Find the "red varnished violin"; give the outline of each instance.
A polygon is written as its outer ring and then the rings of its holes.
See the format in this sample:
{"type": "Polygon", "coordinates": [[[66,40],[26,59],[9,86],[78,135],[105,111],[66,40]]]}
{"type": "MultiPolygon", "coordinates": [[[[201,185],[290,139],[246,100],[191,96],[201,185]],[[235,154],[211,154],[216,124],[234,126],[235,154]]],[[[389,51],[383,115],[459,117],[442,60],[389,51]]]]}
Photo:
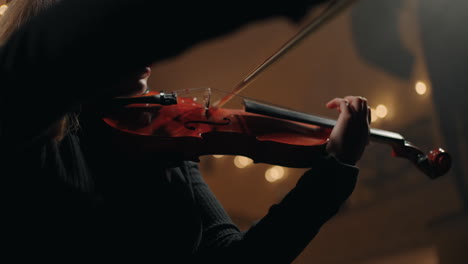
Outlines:
{"type": "MultiPolygon", "coordinates": [[[[335,123],[334,120],[311,115],[239,97],[242,101],[245,109],[218,108],[209,106],[211,89],[202,90],[198,89],[191,91],[187,89],[181,97],[174,93],[168,94],[152,92],[142,96],[122,99],[117,104],[114,111],[108,111],[103,120],[110,126],[116,129],[123,138],[118,141],[132,151],[158,153],[186,160],[199,161],[200,156],[213,154],[240,155],[251,158],[255,163],[266,163],[289,167],[304,168],[311,167],[313,158],[323,154],[328,138],[335,123]],[[202,92],[206,95],[198,97],[192,93],[202,92]]],[[[451,165],[450,155],[441,148],[435,149],[426,154],[396,133],[378,129],[371,129],[370,140],[392,146],[392,156],[408,159],[430,178],[436,178],[446,173],[451,165]]]]}

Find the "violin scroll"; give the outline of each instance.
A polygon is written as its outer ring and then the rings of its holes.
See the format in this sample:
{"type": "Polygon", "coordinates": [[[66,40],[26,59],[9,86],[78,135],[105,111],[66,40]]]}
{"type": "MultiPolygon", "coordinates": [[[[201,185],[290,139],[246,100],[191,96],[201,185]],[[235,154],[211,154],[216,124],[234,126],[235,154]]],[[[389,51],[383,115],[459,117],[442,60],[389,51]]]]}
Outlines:
{"type": "Polygon", "coordinates": [[[450,169],[452,160],[450,155],[443,149],[442,148],[438,148],[438,149],[431,150],[427,156],[428,162],[434,172],[434,176],[437,177],[444,175],[450,169]]]}
{"type": "Polygon", "coordinates": [[[419,169],[427,176],[432,179],[437,178],[447,173],[451,166],[451,157],[444,149],[440,148],[435,149],[430,151],[427,155],[408,141],[405,141],[404,144],[392,144],[393,149],[392,156],[405,158],[409,160],[419,169]]]}

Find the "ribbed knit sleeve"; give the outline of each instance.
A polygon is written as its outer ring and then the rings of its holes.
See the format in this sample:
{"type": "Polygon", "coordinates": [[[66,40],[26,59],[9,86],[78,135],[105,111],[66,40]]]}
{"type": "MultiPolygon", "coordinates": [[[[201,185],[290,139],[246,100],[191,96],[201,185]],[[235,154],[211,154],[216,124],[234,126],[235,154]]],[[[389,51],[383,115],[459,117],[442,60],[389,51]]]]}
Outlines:
{"type": "Polygon", "coordinates": [[[194,162],[191,171],[190,169],[195,199],[198,206],[203,227],[203,235],[200,247],[201,250],[224,247],[229,247],[231,240],[239,240],[242,238],[242,234],[237,226],[233,222],[219,201],[202,178],[198,169],[198,167],[194,162]]]}
{"type": "Polygon", "coordinates": [[[291,263],[303,250],[314,237],[325,222],[337,213],[339,209],[352,192],[355,186],[359,168],[340,163],[331,156],[318,159],[314,167],[304,174],[293,189],[277,204],[272,205],[268,213],[254,226],[245,232],[241,232],[231,220],[207,185],[200,176],[195,166],[191,171],[196,180],[193,181],[195,196],[200,208],[203,228],[202,241],[199,250],[199,257],[206,263],[291,263]]]}

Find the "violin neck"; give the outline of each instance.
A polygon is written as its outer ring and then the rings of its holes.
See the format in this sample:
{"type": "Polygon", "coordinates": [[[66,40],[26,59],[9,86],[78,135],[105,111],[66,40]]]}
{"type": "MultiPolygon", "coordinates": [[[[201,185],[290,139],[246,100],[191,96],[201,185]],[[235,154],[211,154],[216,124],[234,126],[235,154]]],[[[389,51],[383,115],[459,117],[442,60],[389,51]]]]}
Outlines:
{"type": "MultiPolygon", "coordinates": [[[[248,99],[244,99],[245,111],[247,112],[293,121],[309,124],[315,125],[332,129],[336,124],[336,120],[331,119],[308,114],[280,107],[257,102],[248,99]]],[[[370,139],[377,142],[381,143],[390,144],[403,144],[406,140],[399,134],[394,132],[378,129],[371,128],[370,131],[370,139]]]]}
{"type": "MultiPolygon", "coordinates": [[[[445,174],[451,168],[451,158],[449,154],[445,152],[442,148],[434,149],[427,154],[423,153],[420,149],[404,139],[400,134],[394,132],[378,129],[370,129],[370,139],[379,143],[384,143],[390,145],[392,148],[392,156],[404,158],[410,161],[419,169],[430,178],[433,179],[437,178],[445,174]]],[[[260,103],[244,99],[245,109],[248,112],[259,114],[282,119],[320,126],[330,129],[334,127],[336,121],[331,119],[319,117],[299,112],[292,110],[260,103]]]]}

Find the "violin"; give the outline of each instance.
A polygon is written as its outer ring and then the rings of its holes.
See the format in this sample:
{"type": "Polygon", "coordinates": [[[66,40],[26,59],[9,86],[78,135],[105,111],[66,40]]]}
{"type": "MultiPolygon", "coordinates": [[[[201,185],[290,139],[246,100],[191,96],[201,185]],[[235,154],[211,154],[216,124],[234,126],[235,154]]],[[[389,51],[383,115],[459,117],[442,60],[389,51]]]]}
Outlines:
{"type": "MultiPolygon", "coordinates": [[[[210,105],[211,89],[207,89],[185,90],[181,97],[175,92],[169,94],[150,92],[145,95],[122,99],[103,116],[104,122],[117,131],[119,144],[125,144],[125,149],[162,155],[185,160],[198,161],[200,156],[217,154],[224,155],[239,155],[249,157],[256,163],[264,163],[296,168],[311,168],[316,157],[325,154],[325,149],[329,136],[336,121],[272,105],[238,96],[241,100],[244,109],[214,107],[210,105]],[[205,95],[197,96],[201,92],[205,95]]],[[[451,167],[451,156],[441,148],[435,149],[426,154],[397,133],[378,129],[370,129],[370,141],[391,145],[393,156],[407,159],[431,179],[444,175],[451,167]]]]}
{"type": "MultiPolygon", "coordinates": [[[[114,99],[103,117],[104,122],[117,131],[118,141],[120,145],[129,149],[133,153],[148,152],[185,160],[199,161],[199,156],[219,154],[247,156],[255,162],[298,168],[312,168],[316,156],[324,155],[327,142],[336,121],[280,107],[239,96],[240,92],[262,72],[308,35],[316,30],[357,0],[333,0],[320,16],[307,25],[288,41],[276,52],[245,77],[231,92],[227,93],[212,105],[211,102],[211,89],[195,89],[169,93],[150,92],[144,95],[127,98],[114,99]],[[229,108],[223,107],[226,103],[232,102],[233,98],[242,99],[242,108],[229,108]],[[193,92],[202,92],[200,96],[194,95],[193,92]]],[[[377,129],[370,129],[370,141],[391,145],[393,156],[407,159],[431,179],[444,175],[451,167],[451,156],[441,148],[437,148],[426,154],[398,133],[377,129]]]]}

